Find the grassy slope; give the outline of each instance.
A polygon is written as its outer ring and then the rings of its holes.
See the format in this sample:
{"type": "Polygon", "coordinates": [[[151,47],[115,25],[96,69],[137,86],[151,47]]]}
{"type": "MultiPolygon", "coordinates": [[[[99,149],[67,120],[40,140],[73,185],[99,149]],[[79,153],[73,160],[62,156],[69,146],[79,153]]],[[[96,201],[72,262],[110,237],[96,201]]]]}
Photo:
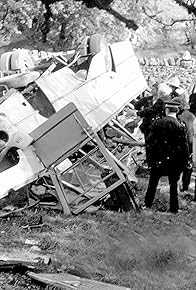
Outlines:
{"type": "Polygon", "coordinates": [[[166,217],[156,213],[152,215],[148,216],[143,213],[137,213],[133,211],[127,214],[123,213],[115,213],[104,211],[100,211],[95,214],[82,214],[78,216],[72,216],[68,217],[51,211],[26,212],[23,216],[19,217],[11,218],[11,220],[0,220],[1,235],[0,248],[1,253],[3,248],[3,253],[6,249],[13,251],[26,252],[27,256],[32,254],[28,246],[24,244],[25,239],[31,238],[39,241],[39,245],[42,254],[47,254],[51,256],[53,261],[53,266],[50,271],[58,272],[69,271],[72,273],[80,276],[99,280],[129,287],[134,290],[138,289],[196,289],[196,262],[196,230],[194,230],[196,218],[196,208],[193,206],[177,216],[166,217]],[[21,226],[32,222],[32,220],[37,219],[41,214],[46,225],[40,229],[33,230],[29,232],[21,226]]]}

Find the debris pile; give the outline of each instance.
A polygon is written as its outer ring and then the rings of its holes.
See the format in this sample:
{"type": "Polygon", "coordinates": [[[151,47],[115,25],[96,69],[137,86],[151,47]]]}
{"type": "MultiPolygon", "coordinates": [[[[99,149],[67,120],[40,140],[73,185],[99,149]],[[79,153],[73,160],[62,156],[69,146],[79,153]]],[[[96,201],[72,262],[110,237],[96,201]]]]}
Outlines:
{"type": "MultiPolygon", "coordinates": [[[[4,210],[3,216],[18,211],[19,206],[15,202],[15,207],[7,209],[4,205],[9,199],[10,195],[14,196],[16,192],[20,194],[20,190],[24,191],[28,200],[28,206],[35,206],[38,202],[40,206],[63,210],[67,214],[73,213],[77,214],[85,210],[95,210],[103,205],[104,201],[113,196],[120,196],[124,192],[128,201],[127,206],[137,208],[131,186],[137,182],[134,166],[126,167],[126,157],[130,154],[124,150],[125,145],[128,150],[134,146],[144,146],[143,136],[138,131],[139,120],[130,102],[141,94],[147,89],[147,85],[130,42],[126,41],[113,44],[109,46],[101,35],[96,34],[81,42],[76,51],[61,52],[57,53],[32,51],[25,49],[19,49],[4,53],[0,56],[0,110],[2,147],[0,153],[1,166],[0,181],[1,185],[0,196],[4,210]],[[88,173],[90,169],[98,172],[96,180],[92,179],[88,173]],[[129,69],[131,75],[126,75],[129,69]],[[121,191],[122,185],[125,190],[121,191]]],[[[127,210],[123,204],[118,210],[127,210]]]]}

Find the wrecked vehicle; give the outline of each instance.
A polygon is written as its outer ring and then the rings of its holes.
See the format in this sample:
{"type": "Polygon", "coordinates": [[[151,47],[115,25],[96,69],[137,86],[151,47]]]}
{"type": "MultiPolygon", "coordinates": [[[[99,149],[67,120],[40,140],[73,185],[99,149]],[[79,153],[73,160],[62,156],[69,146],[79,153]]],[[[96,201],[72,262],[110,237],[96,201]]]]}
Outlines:
{"type": "MultiPolygon", "coordinates": [[[[6,197],[11,189],[16,190],[27,186],[32,195],[38,196],[33,186],[40,183],[46,187],[44,194],[49,190],[53,192],[54,198],[54,208],[59,207],[66,213],[73,213],[77,214],[107,196],[112,190],[121,185],[125,186],[125,192],[129,191],[126,185],[127,179],[135,182],[136,178],[113,154],[106,149],[96,133],[115,118],[131,100],[135,98],[147,89],[147,85],[130,42],[124,41],[108,45],[102,36],[96,34],[90,37],[86,37],[78,47],[77,51],[65,53],[63,57],[56,56],[51,58],[48,66],[39,65],[35,66],[29,61],[27,56],[22,60],[22,49],[1,56],[0,66],[2,73],[0,80],[0,86],[2,90],[2,95],[0,99],[0,120],[1,124],[0,131],[1,144],[0,153],[0,198],[6,197]],[[89,142],[92,150],[86,152],[82,149],[89,142]],[[103,181],[112,176],[116,176],[111,184],[103,181]],[[73,159],[73,155],[79,151],[80,158],[73,159]],[[73,184],[74,175],[80,183],[73,184]],[[93,167],[97,174],[91,173],[93,167]],[[101,163],[96,156],[101,156],[101,163]]],[[[136,206],[134,199],[131,195],[131,202],[136,206]]]]}

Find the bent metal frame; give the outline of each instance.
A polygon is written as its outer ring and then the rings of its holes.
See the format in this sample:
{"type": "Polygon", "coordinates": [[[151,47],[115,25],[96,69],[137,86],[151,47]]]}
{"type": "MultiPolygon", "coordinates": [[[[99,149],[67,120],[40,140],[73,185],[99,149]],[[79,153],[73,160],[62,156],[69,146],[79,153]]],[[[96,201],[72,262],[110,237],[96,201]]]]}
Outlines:
{"type": "MultiPolygon", "coordinates": [[[[36,154],[44,165],[51,179],[56,192],[58,203],[57,207],[62,209],[65,214],[77,214],[83,211],[97,201],[104,198],[113,190],[119,186],[126,183],[129,172],[119,164],[119,162],[105,147],[97,135],[89,126],[77,108],[73,103],[70,103],[52,116],[44,123],[37,128],[30,134],[34,140],[33,146],[34,146],[36,154]],[[88,180],[83,164],[87,161],[91,163],[90,167],[94,166],[102,173],[107,168],[108,175],[98,179],[92,184],[86,185],[84,180],[88,180]],[[60,172],[57,167],[63,161],[71,156],[76,152],[80,152],[80,156],[75,163],[64,170],[64,172],[60,172]],[[80,184],[76,186],[67,181],[63,178],[67,173],[71,174],[76,173],[80,184]],[[91,151],[87,153],[82,148],[89,142],[95,145],[91,151]],[[103,158],[104,156],[105,163],[101,163],[95,158],[97,149],[103,158]],[[103,186],[103,182],[112,176],[112,180],[107,187],[103,186]],[[68,198],[68,193],[67,188],[73,191],[74,195],[72,199],[68,198]],[[83,169],[83,173],[79,174],[78,172],[78,168],[83,169]],[[97,191],[95,188],[99,187],[102,183],[101,190],[97,191]]],[[[137,205],[134,199],[134,196],[131,196],[130,201],[136,209],[137,205]]]]}

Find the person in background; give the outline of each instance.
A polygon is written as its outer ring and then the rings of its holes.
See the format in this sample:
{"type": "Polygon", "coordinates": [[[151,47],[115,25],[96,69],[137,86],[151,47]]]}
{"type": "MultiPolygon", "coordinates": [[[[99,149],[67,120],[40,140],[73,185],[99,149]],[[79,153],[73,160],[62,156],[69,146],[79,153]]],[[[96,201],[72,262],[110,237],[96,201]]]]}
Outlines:
{"type": "Polygon", "coordinates": [[[189,111],[190,107],[186,100],[186,98],[185,94],[184,94],[179,97],[172,98],[174,102],[179,102],[180,106],[179,105],[179,110],[177,114],[177,118],[186,125],[188,138],[189,151],[190,155],[189,158],[189,162],[183,172],[182,177],[182,186],[181,191],[187,191],[189,187],[191,179],[192,169],[192,162],[193,142],[193,133],[194,135],[193,127],[193,123],[195,119],[195,118],[194,114],[189,111]]]}
{"type": "Polygon", "coordinates": [[[189,97],[189,101],[190,111],[192,113],[196,116],[196,93],[192,92],[189,97]]]}
{"type": "Polygon", "coordinates": [[[153,123],[149,139],[151,143],[150,154],[151,164],[149,182],[145,197],[145,204],[144,209],[148,209],[152,207],[157,187],[161,176],[168,176],[170,188],[170,213],[177,213],[179,209],[178,198],[178,183],[180,176],[184,169],[187,165],[189,158],[189,152],[187,136],[185,125],[181,124],[177,119],[177,115],[179,103],[171,102],[166,101],[165,104],[165,117],[157,120],[153,123]]]}
{"type": "Polygon", "coordinates": [[[171,92],[171,90],[166,84],[162,83],[157,86],[156,95],[154,91],[153,103],[151,106],[143,110],[137,112],[137,115],[142,118],[142,122],[139,128],[144,135],[146,152],[146,162],[148,166],[149,168],[150,166],[150,156],[149,152],[150,152],[151,143],[148,137],[150,135],[153,122],[158,119],[162,118],[165,114],[165,107],[164,100],[167,99],[171,92]]]}
{"type": "Polygon", "coordinates": [[[139,111],[147,108],[153,105],[153,99],[156,97],[158,89],[158,83],[154,83],[152,86],[151,93],[150,95],[146,96],[140,98],[139,100],[135,101],[133,105],[134,105],[135,110],[139,111]]]}
{"type": "Polygon", "coordinates": [[[171,94],[171,98],[177,97],[183,94],[184,93],[184,89],[180,86],[180,81],[178,77],[176,76],[171,78],[167,81],[166,82],[166,83],[172,90],[171,94]]]}

